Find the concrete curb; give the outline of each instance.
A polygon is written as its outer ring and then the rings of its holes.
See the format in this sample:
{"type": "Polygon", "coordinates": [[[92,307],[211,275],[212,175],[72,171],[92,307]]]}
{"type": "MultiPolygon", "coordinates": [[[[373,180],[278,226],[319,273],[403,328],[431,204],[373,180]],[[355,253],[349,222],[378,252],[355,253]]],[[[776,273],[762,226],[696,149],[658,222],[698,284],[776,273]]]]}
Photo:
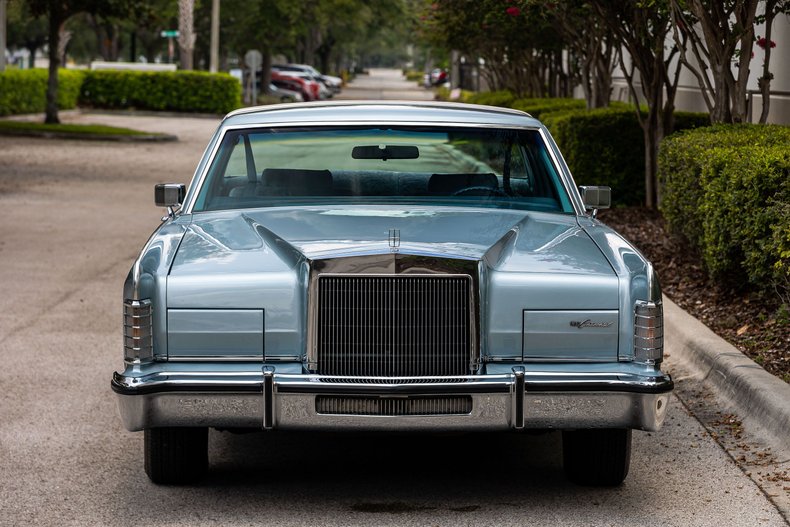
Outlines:
{"type": "Polygon", "coordinates": [[[772,375],[712,331],[700,321],[690,315],[664,295],[665,349],[673,358],[679,359],[697,373],[701,381],[708,385],[730,405],[747,425],[760,428],[770,436],[768,441],[785,451],[790,451],[790,385],[772,375]]]}

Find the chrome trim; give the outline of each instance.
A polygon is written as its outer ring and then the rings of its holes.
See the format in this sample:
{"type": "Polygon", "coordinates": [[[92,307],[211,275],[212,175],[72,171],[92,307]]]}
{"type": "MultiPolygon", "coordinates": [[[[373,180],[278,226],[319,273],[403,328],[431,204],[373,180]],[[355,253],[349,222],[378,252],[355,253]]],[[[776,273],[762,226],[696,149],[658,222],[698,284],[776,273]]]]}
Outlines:
{"type": "Polygon", "coordinates": [[[434,430],[513,429],[523,423],[524,428],[633,428],[654,431],[659,429],[664,419],[672,381],[666,374],[653,377],[630,374],[603,373],[589,374],[534,372],[515,370],[509,374],[467,376],[462,378],[389,378],[387,383],[359,383],[359,378],[347,378],[347,382],[324,382],[326,378],[315,375],[277,374],[270,366],[258,370],[232,373],[157,372],[137,378],[115,373],[111,387],[119,394],[119,407],[124,425],[131,431],[160,426],[202,426],[295,429],[434,430]],[[411,416],[323,415],[316,412],[315,399],[318,394],[381,396],[386,397],[416,395],[469,395],[472,399],[472,412],[467,415],[411,416]]]}
{"type": "MultiPolygon", "coordinates": [[[[209,363],[214,362],[255,362],[262,363],[263,359],[262,354],[256,355],[187,355],[171,356],[167,358],[167,362],[205,362],[209,363]]],[[[266,357],[266,362],[301,362],[301,356],[289,356],[287,357],[266,357]]]]}
{"type": "Polygon", "coordinates": [[[470,308],[470,372],[478,372],[481,362],[481,354],[479,334],[480,322],[480,286],[479,261],[475,259],[454,258],[398,253],[377,253],[361,255],[322,259],[311,261],[307,295],[308,299],[307,338],[307,369],[314,372],[318,370],[318,350],[317,337],[318,315],[318,279],[322,276],[378,276],[387,277],[405,275],[414,277],[421,276],[444,275],[469,276],[471,280],[470,308]]]}

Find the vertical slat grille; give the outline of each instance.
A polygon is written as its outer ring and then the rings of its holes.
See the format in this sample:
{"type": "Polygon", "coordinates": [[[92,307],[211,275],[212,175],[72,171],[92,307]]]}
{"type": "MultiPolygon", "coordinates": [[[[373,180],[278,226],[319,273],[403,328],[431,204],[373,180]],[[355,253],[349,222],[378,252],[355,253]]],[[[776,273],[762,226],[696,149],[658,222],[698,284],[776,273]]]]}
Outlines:
{"type": "Polygon", "coordinates": [[[470,356],[470,280],[469,276],[438,275],[434,276],[320,276],[318,282],[318,313],[317,342],[318,372],[325,375],[388,377],[397,376],[435,376],[464,375],[469,372],[470,356]]]}
{"type": "Polygon", "coordinates": [[[456,396],[448,395],[445,396],[397,398],[379,397],[323,396],[316,396],[316,412],[320,414],[335,415],[406,416],[429,415],[462,415],[469,414],[472,410],[472,396],[464,395],[456,396]]]}

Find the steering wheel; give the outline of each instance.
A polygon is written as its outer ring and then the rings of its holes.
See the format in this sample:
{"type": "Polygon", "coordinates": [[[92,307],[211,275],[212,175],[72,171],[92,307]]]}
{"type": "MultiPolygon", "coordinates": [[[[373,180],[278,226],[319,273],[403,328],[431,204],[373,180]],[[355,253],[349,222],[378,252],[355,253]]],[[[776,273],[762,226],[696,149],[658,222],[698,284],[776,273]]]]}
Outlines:
{"type": "Polygon", "coordinates": [[[456,191],[451,194],[453,196],[460,196],[466,193],[483,191],[488,193],[489,195],[493,195],[501,197],[509,197],[507,193],[500,189],[496,187],[480,186],[471,186],[460,189],[456,191]]]}

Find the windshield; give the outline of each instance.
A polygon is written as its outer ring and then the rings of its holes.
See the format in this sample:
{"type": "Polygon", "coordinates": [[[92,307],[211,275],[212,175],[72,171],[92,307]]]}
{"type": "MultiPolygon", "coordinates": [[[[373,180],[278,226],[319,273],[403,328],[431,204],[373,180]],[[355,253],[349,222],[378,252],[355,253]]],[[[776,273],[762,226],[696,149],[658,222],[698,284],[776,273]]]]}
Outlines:
{"type": "Polygon", "coordinates": [[[197,197],[194,212],[256,207],[338,204],[409,204],[506,208],[573,213],[571,202],[540,134],[535,130],[445,128],[430,127],[359,127],[279,128],[227,131],[197,197]]]}

